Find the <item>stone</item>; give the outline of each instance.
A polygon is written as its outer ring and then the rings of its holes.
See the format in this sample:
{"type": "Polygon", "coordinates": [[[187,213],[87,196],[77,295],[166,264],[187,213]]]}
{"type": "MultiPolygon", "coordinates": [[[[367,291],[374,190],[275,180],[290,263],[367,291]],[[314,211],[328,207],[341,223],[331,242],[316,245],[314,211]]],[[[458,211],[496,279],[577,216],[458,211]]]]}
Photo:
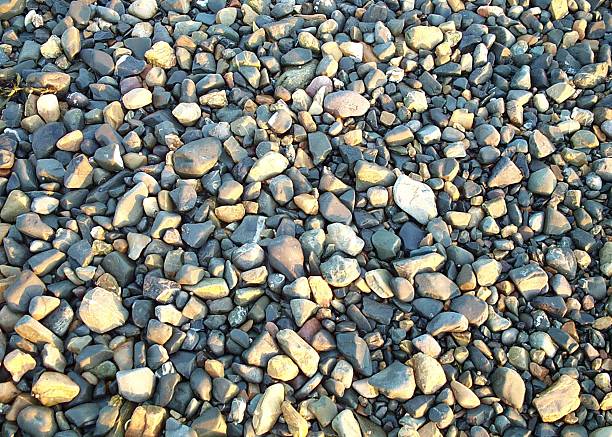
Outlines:
{"type": "Polygon", "coordinates": [[[85,294],[79,308],[79,316],[88,328],[97,333],[105,333],[113,329],[123,326],[126,322],[129,314],[122,304],[121,298],[116,294],[101,288],[94,288],[85,294]]]}
{"type": "Polygon", "coordinates": [[[523,407],[525,395],[525,384],[522,378],[515,370],[505,367],[498,367],[492,374],[490,378],[491,386],[496,395],[501,399],[501,401],[512,407],[520,410],[523,407]]]}
{"type": "Polygon", "coordinates": [[[64,403],[68,403],[78,395],[80,391],[80,386],[67,376],[61,373],[47,371],[40,375],[32,387],[32,395],[44,406],[49,407],[64,403]]]}
{"type": "Polygon", "coordinates": [[[267,251],[271,267],[284,275],[288,280],[292,281],[304,275],[304,255],[299,241],[293,237],[285,236],[279,236],[272,240],[267,247],[267,251]]]}
{"type": "Polygon", "coordinates": [[[443,41],[444,37],[443,33],[439,28],[432,26],[415,26],[408,29],[406,33],[406,42],[414,51],[423,50],[432,50],[443,41]]]}
{"type": "Polygon", "coordinates": [[[182,102],[177,105],[172,111],[172,113],[175,117],[182,125],[187,126],[192,126],[197,123],[201,116],[201,109],[197,103],[188,103],[182,102]]]}
{"type": "Polygon", "coordinates": [[[292,380],[299,375],[299,369],[295,363],[288,356],[282,355],[278,355],[271,358],[268,362],[266,371],[268,375],[273,378],[283,381],[288,381],[292,380]]]}
{"type": "Polygon", "coordinates": [[[578,409],[581,404],[580,395],[581,390],[580,385],[575,379],[567,375],[561,375],[558,380],[536,396],[531,404],[535,407],[543,422],[554,422],[561,419],[568,414],[578,409]]]}
{"type": "Polygon", "coordinates": [[[354,91],[339,91],[328,94],[325,98],[323,103],[325,111],[336,117],[341,118],[358,117],[363,116],[371,106],[366,98],[354,91]]]}
{"type": "Polygon", "coordinates": [[[342,251],[348,255],[355,256],[359,254],[364,247],[365,243],[362,239],[358,237],[354,230],[349,226],[339,223],[333,223],[327,226],[327,237],[326,237],[328,244],[333,244],[336,249],[342,251]]]}
{"type": "Polygon", "coordinates": [[[164,41],[159,41],[154,44],[145,52],[144,56],[147,62],[153,66],[165,69],[169,69],[175,66],[177,61],[174,50],[168,42],[164,41]]]}
{"type": "Polygon", "coordinates": [[[328,260],[321,264],[321,273],[326,282],[333,287],[345,287],[349,285],[358,278],[360,277],[360,269],[357,260],[350,258],[345,258],[339,255],[334,255],[328,260]]]}
{"type": "Polygon", "coordinates": [[[529,263],[524,266],[514,269],[509,272],[509,276],[519,290],[525,297],[530,298],[539,294],[548,284],[548,277],[545,271],[535,264],[529,263]]]}
{"type": "Polygon", "coordinates": [[[336,416],[332,422],[332,427],[339,437],[362,437],[360,426],[351,410],[347,409],[341,412],[336,416]]]}
{"type": "Polygon", "coordinates": [[[359,373],[367,377],[371,376],[373,371],[371,357],[368,347],[365,341],[355,333],[340,333],[336,335],[336,339],[338,350],[359,373]]]}
{"type": "Polygon", "coordinates": [[[286,157],[276,152],[270,151],[257,160],[249,172],[247,179],[247,182],[261,182],[272,178],[282,173],[289,166],[289,162],[286,157]]]}
{"type": "Polygon", "coordinates": [[[414,371],[416,385],[422,393],[427,395],[435,393],[447,383],[446,376],[442,367],[435,358],[432,357],[423,353],[418,353],[412,357],[410,363],[414,371]]]}
{"type": "Polygon", "coordinates": [[[37,296],[42,296],[46,290],[46,286],[36,274],[29,270],[22,270],[15,280],[4,292],[4,299],[7,305],[11,310],[19,312],[26,312],[30,304],[31,300],[37,296]]]}
{"type": "Polygon", "coordinates": [[[8,20],[20,14],[24,11],[25,7],[25,0],[3,0],[0,4],[0,20],[8,20]]]}
{"type": "Polygon", "coordinates": [[[143,202],[147,197],[149,193],[146,184],[142,182],[139,182],[122,196],[118,201],[113,219],[113,226],[119,228],[127,226],[135,226],[142,218],[144,213],[143,202]]]}
{"type": "Polygon", "coordinates": [[[253,428],[256,434],[261,435],[265,435],[273,428],[281,414],[282,410],[281,408],[285,397],[285,391],[283,385],[279,383],[270,385],[259,399],[253,415],[253,428]]]}
{"type": "Polygon", "coordinates": [[[158,9],[157,0],[136,0],[132,3],[131,3],[127,10],[128,13],[134,16],[143,20],[148,20],[152,18],[157,13],[158,9]]]}
{"type": "Polygon", "coordinates": [[[393,187],[393,198],[398,207],[399,207],[420,223],[425,224],[438,215],[435,198],[434,194],[430,187],[407,176],[402,174],[397,179],[393,187]]]}
{"type": "Polygon", "coordinates": [[[413,395],[416,387],[413,369],[397,361],[395,361],[386,368],[374,375],[368,378],[368,382],[382,394],[390,399],[396,399],[400,401],[405,401],[410,399],[413,395]]]}
{"type": "Polygon", "coordinates": [[[136,88],[127,92],[122,98],[122,102],[126,109],[130,110],[134,110],[142,108],[152,103],[152,94],[149,90],[142,88],[136,88]]]}
{"type": "Polygon", "coordinates": [[[117,371],[116,377],[119,394],[126,399],[133,402],[144,402],[150,399],[153,395],[155,387],[155,375],[148,367],[117,371]]]}
{"type": "Polygon", "coordinates": [[[306,376],[311,377],[317,372],[319,360],[319,354],[305,341],[293,331],[288,329],[285,329],[278,332],[276,336],[276,340],[281,348],[297,365],[306,376]]]}
{"type": "Polygon", "coordinates": [[[221,154],[221,144],[219,139],[208,137],[188,143],[184,145],[174,152],[173,158],[174,170],[180,177],[187,178],[197,178],[201,177],[210,171],[218,161],[221,154]]]}

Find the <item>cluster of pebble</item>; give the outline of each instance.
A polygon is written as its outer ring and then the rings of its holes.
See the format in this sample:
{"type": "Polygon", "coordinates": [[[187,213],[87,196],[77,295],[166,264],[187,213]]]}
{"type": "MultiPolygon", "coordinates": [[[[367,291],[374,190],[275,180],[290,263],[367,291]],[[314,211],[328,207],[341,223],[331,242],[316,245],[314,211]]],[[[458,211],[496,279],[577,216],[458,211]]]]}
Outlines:
{"type": "Polygon", "coordinates": [[[110,436],[218,437],[222,436],[363,437],[612,437],[612,192],[612,11],[607,0],[0,0],[0,89],[3,93],[0,143],[0,435],[49,437],[110,436]]]}

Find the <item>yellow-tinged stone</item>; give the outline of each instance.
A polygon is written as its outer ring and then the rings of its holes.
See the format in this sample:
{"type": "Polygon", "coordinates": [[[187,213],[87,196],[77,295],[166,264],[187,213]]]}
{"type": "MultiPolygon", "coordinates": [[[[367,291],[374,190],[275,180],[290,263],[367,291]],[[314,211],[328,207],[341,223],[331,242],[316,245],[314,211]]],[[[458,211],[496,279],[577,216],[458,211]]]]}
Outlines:
{"type": "Polygon", "coordinates": [[[125,437],[156,437],[161,435],[163,429],[167,414],[166,410],[162,407],[151,405],[141,405],[134,410],[127,429],[125,433],[125,437]]]}
{"type": "Polygon", "coordinates": [[[36,367],[36,360],[30,355],[17,349],[8,353],[4,358],[3,364],[6,370],[11,374],[13,381],[19,382],[24,374],[36,367]]]}
{"type": "Polygon", "coordinates": [[[553,384],[538,395],[532,402],[543,421],[548,423],[556,421],[562,418],[568,414],[576,410],[580,405],[580,385],[576,380],[567,375],[561,375],[561,377],[553,384]]]}
{"type": "Polygon", "coordinates": [[[215,214],[218,218],[224,222],[229,223],[235,222],[240,220],[244,217],[246,212],[244,205],[240,204],[235,205],[228,205],[217,207],[215,210],[215,214]]]}
{"type": "Polygon", "coordinates": [[[568,4],[568,0],[552,0],[549,7],[549,10],[554,20],[559,20],[565,17],[569,12],[568,4]]]}
{"type": "Polygon", "coordinates": [[[301,416],[297,410],[292,406],[290,402],[284,401],[281,406],[282,414],[285,421],[291,433],[292,437],[306,437],[308,433],[308,423],[305,418],[301,416]]]}
{"type": "Polygon", "coordinates": [[[79,386],[71,379],[67,376],[61,373],[55,372],[44,372],[32,387],[32,395],[39,400],[42,405],[47,406],[52,406],[71,401],[79,394],[80,390],[79,386]]]}

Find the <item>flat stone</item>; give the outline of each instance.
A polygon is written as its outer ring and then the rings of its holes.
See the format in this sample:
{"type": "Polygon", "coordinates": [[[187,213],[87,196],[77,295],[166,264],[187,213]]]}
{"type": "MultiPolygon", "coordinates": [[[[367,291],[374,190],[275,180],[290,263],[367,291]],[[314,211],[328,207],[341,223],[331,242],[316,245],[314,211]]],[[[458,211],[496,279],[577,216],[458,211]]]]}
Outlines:
{"type": "Polygon", "coordinates": [[[288,329],[277,332],[276,339],[281,348],[298,366],[305,375],[311,377],[318,371],[319,355],[315,350],[295,332],[288,329]]]}
{"type": "Polygon", "coordinates": [[[357,117],[364,115],[370,107],[370,105],[367,99],[355,91],[337,91],[327,95],[324,100],[324,110],[336,117],[342,118],[357,117]]]}
{"type": "Polygon", "coordinates": [[[67,376],[61,373],[48,371],[41,374],[32,387],[32,395],[43,405],[48,407],[69,402],[75,398],[80,393],[80,386],[67,376]]]}
{"type": "Polygon", "coordinates": [[[79,310],[79,316],[88,328],[97,333],[105,333],[111,330],[124,325],[126,322],[129,314],[122,304],[121,298],[116,294],[101,288],[94,288],[87,293],[83,298],[79,310]]]}
{"type": "Polygon", "coordinates": [[[155,384],[155,375],[148,367],[117,371],[116,377],[119,394],[126,399],[133,402],[144,402],[150,399],[153,395],[155,384]]]}
{"type": "Polygon", "coordinates": [[[395,202],[398,206],[421,224],[425,224],[438,215],[435,196],[430,187],[407,176],[402,174],[397,179],[393,187],[393,197],[395,202]]]}
{"type": "Polygon", "coordinates": [[[377,389],[384,395],[390,399],[396,399],[400,401],[404,401],[409,400],[412,396],[416,387],[413,369],[397,361],[395,361],[384,369],[368,379],[368,382],[377,389]]]}
{"type": "Polygon", "coordinates": [[[573,378],[567,375],[561,375],[559,379],[535,397],[532,402],[542,420],[547,423],[556,421],[561,419],[568,414],[578,409],[581,403],[580,396],[580,384],[573,378]]]}

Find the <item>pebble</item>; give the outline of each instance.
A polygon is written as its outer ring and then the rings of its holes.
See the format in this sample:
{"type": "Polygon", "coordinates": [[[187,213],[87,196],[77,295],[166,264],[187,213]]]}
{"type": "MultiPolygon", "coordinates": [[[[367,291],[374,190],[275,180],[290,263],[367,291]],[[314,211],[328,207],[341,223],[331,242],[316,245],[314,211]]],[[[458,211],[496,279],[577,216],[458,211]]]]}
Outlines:
{"type": "Polygon", "coordinates": [[[541,418],[545,422],[554,422],[562,418],[568,414],[576,410],[581,405],[580,396],[581,390],[578,382],[574,379],[567,375],[561,375],[559,379],[542,392],[533,400],[533,404],[541,418]]]}
{"type": "Polygon", "coordinates": [[[610,436],[610,285],[612,254],[609,231],[612,119],[610,91],[610,15],[607,3],[558,0],[517,4],[460,2],[228,1],[164,1],[27,3],[23,0],[0,0],[2,43],[0,59],[0,297],[0,435],[240,436],[244,435],[433,436],[610,436]]]}
{"type": "Polygon", "coordinates": [[[405,175],[400,175],[397,179],[393,187],[393,198],[396,204],[404,211],[421,224],[425,224],[430,220],[436,217],[438,213],[434,194],[430,187],[405,175]]]}
{"type": "Polygon", "coordinates": [[[144,402],[151,398],[153,394],[155,386],[155,375],[148,367],[117,371],[116,377],[119,394],[126,399],[133,402],[144,402]]]}
{"type": "Polygon", "coordinates": [[[118,295],[102,288],[94,288],[87,293],[83,298],[78,313],[80,318],[88,328],[97,333],[105,333],[125,324],[129,314],[127,310],[123,307],[121,299],[118,295]]]}
{"type": "Polygon", "coordinates": [[[80,386],[67,376],[61,373],[47,371],[40,375],[32,387],[32,395],[44,406],[49,407],[72,401],[80,393],[80,386]]]}

